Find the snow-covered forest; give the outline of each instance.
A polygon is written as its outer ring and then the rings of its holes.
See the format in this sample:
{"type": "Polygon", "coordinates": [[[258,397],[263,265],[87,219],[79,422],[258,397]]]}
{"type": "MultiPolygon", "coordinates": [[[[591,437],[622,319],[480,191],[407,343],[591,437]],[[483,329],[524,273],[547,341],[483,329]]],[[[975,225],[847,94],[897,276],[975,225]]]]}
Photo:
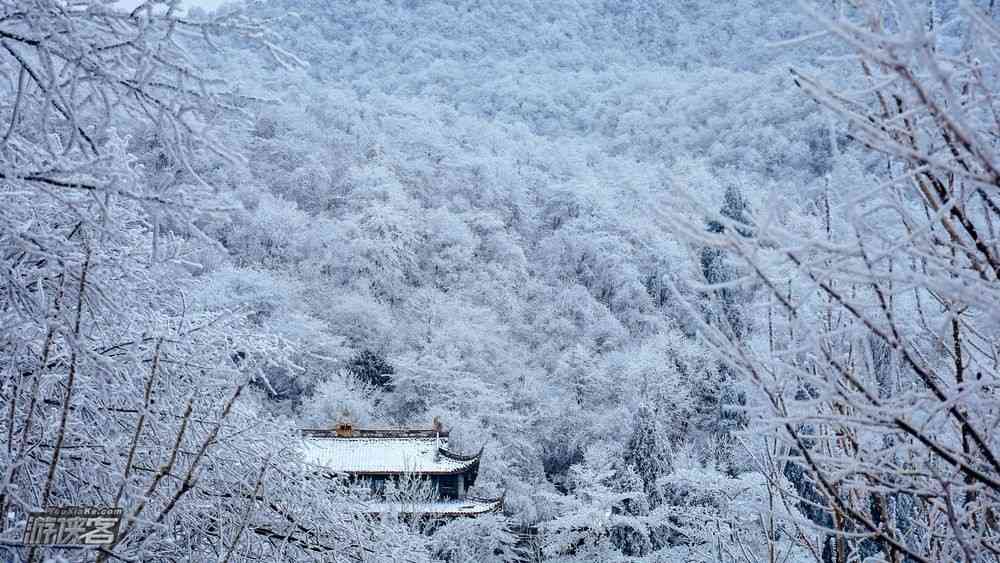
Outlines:
{"type": "Polygon", "coordinates": [[[1000,7],[988,0],[250,0],[209,11],[181,0],[53,0],[0,0],[0,559],[7,561],[173,561],[827,563],[1000,562],[1000,7]],[[503,513],[452,521],[434,531],[399,515],[361,516],[370,500],[344,481],[317,478],[302,466],[297,428],[430,426],[435,417],[449,429],[454,447],[484,453],[473,494],[504,498],[503,513]],[[28,514],[53,506],[119,507],[125,513],[116,542],[100,548],[30,546],[24,540],[28,514]]]}

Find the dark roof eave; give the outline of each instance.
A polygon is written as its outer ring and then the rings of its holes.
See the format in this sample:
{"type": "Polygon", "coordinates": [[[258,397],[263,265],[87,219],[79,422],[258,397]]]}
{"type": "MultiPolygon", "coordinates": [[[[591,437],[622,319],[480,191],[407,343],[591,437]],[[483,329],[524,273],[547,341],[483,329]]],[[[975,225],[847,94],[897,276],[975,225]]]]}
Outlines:
{"type": "Polygon", "coordinates": [[[471,462],[478,462],[482,452],[482,447],[477,453],[469,455],[465,455],[450,451],[442,447],[438,449],[439,454],[445,457],[456,461],[471,462]]]}

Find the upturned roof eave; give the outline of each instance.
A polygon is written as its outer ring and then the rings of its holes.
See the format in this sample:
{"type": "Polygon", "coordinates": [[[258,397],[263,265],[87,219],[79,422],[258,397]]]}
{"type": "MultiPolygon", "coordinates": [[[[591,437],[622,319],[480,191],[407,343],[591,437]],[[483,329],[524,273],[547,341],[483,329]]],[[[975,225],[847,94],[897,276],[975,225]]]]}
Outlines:
{"type": "Polygon", "coordinates": [[[459,454],[459,453],[450,451],[443,447],[438,447],[438,453],[443,456],[456,461],[474,463],[479,461],[483,450],[481,448],[477,453],[469,455],[459,454]]]}

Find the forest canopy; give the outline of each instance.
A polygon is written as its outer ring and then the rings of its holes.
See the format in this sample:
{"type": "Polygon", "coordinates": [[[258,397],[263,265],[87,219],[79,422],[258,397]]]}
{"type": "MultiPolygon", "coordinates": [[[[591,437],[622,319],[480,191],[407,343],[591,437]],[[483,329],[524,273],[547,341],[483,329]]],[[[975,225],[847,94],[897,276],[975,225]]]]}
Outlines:
{"type": "MultiPolygon", "coordinates": [[[[0,0],[0,554],[8,561],[484,561],[795,563],[995,561],[1000,554],[1000,385],[1000,110],[997,106],[1000,15],[992,0],[670,1],[253,0],[208,8],[175,0],[0,0]],[[377,512],[378,501],[343,479],[321,478],[304,467],[298,430],[337,426],[430,428],[433,421],[449,430],[452,447],[483,454],[473,495],[504,498],[502,513],[434,525],[377,512]],[[122,524],[114,543],[98,547],[39,547],[25,541],[30,514],[55,505],[121,508],[122,524]]],[[[389,495],[411,503],[434,492],[409,482],[389,495]]]]}

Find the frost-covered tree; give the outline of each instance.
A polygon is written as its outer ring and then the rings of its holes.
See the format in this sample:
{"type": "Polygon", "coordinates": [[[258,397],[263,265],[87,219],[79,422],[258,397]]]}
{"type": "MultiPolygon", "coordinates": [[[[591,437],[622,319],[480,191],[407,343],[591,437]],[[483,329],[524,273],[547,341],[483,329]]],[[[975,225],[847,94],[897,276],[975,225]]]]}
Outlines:
{"type": "Polygon", "coordinates": [[[0,328],[2,418],[0,422],[0,545],[5,559],[36,561],[53,558],[112,560],[307,560],[346,556],[366,560],[403,556],[421,544],[387,526],[351,516],[349,490],[335,482],[314,478],[302,470],[290,422],[267,416],[250,382],[266,382],[268,372],[276,367],[295,371],[296,345],[277,335],[262,332],[250,306],[219,307],[198,257],[215,252],[200,228],[218,211],[220,196],[206,183],[205,168],[233,156],[212,136],[211,123],[241,101],[199,64],[211,38],[238,34],[280,57],[263,26],[235,11],[202,20],[179,13],[177,2],[145,2],[129,13],[109,2],[0,2],[0,112],[4,128],[0,151],[0,328]],[[50,506],[120,507],[125,514],[116,543],[88,552],[24,546],[26,515],[50,506]]]}
{"type": "Polygon", "coordinates": [[[435,531],[431,540],[433,552],[436,556],[451,563],[476,563],[486,561],[508,561],[521,560],[525,555],[522,549],[517,546],[517,538],[509,528],[509,523],[500,515],[486,515],[471,519],[459,519],[445,523],[435,531]]]}
{"type": "Polygon", "coordinates": [[[840,67],[823,74],[795,71],[796,82],[805,93],[840,120],[838,127],[856,143],[849,154],[841,155],[826,181],[828,202],[799,214],[776,200],[772,210],[754,213],[745,237],[735,233],[738,222],[716,216],[729,232],[707,237],[691,225],[685,235],[726,252],[753,276],[747,280],[765,294],[749,306],[768,326],[747,342],[705,323],[701,332],[730,370],[753,382],[771,434],[807,486],[780,487],[783,501],[812,514],[801,523],[801,542],[818,560],[838,562],[865,559],[892,561],[989,561],[997,551],[998,445],[992,429],[998,415],[995,393],[998,284],[996,142],[996,25],[991,7],[965,1],[953,9],[931,3],[865,2],[828,12],[828,5],[811,5],[815,15],[853,56],[861,89],[842,87],[840,67]]]}
{"type": "MultiPolygon", "coordinates": [[[[708,558],[718,537],[757,537],[763,528],[723,499],[753,480],[749,461],[734,454],[738,426],[728,419],[739,374],[710,358],[693,325],[715,301],[715,329],[737,319],[747,345],[786,338],[785,316],[750,309],[768,294],[743,291],[743,276],[755,275],[731,249],[686,242],[659,228],[659,204],[690,184],[712,203],[694,215],[700,241],[708,218],[722,215],[708,237],[730,235],[738,199],[753,200],[753,213],[770,211],[758,195],[775,193],[792,227],[812,228],[827,187],[835,206],[839,187],[884,168],[884,160],[857,158],[859,144],[803,100],[786,65],[814,68],[804,61],[831,41],[778,50],[767,43],[817,30],[794,6],[756,0],[677,3],[513,0],[497,3],[270,0],[229,7],[215,14],[150,0],[133,13],[117,13],[107,1],[3,3],[0,107],[3,171],[0,240],[4,270],[3,341],[13,357],[0,396],[13,398],[13,477],[6,490],[24,511],[40,503],[21,487],[29,475],[47,473],[52,422],[58,420],[71,349],[78,349],[72,413],[104,396],[122,397],[104,434],[118,445],[92,452],[71,415],[52,492],[94,502],[124,474],[121,452],[131,443],[159,338],[163,339],[150,398],[164,409],[144,418],[133,465],[154,471],[178,434],[190,392],[194,408],[176,461],[184,468],[239,383],[247,382],[200,464],[200,480],[163,519],[187,534],[176,541],[165,526],[130,532],[116,556],[224,559],[233,544],[233,558],[403,560],[446,557],[488,560],[505,535],[492,529],[492,547],[461,540],[461,534],[484,532],[478,521],[455,525],[430,542],[397,523],[344,520],[338,484],[295,479],[292,425],[323,426],[345,417],[363,425],[426,425],[436,415],[449,422],[455,443],[486,448],[477,487],[506,494],[506,511],[528,525],[598,515],[609,498],[579,475],[600,476],[607,493],[634,495],[617,503],[620,521],[593,551],[559,552],[560,557],[683,559],[676,547],[708,558]],[[41,398],[23,455],[16,452],[35,373],[41,398]],[[705,455],[679,476],[672,461],[683,442],[705,455]],[[684,519],[685,498],[708,499],[718,508],[684,519]],[[357,381],[383,375],[393,365],[392,387],[375,391],[357,381]],[[712,535],[710,524],[731,512],[734,535],[712,535]],[[673,289],[699,299],[698,318],[685,312],[673,289]],[[110,371],[131,387],[89,387],[110,371]],[[65,480],[95,468],[92,490],[65,480]],[[657,502],[670,475],[680,483],[668,502],[657,502]],[[291,69],[277,44],[311,64],[291,69]],[[41,361],[49,328],[54,327],[51,360],[41,361]],[[588,450],[606,444],[606,465],[588,450]],[[726,186],[740,186],[741,199],[724,196],[726,186]],[[252,20],[271,18],[272,36],[252,20]],[[80,300],[80,339],[72,334],[80,300]],[[225,50],[205,49],[205,35],[225,50]]],[[[871,341],[864,354],[891,393],[900,364],[892,349],[871,341]]],[[[146,472],[130,470],[121,503],[143,499],[146,472]]],[[[176,470],[162,476],[156,491],[184,482],[176,470]]],[[[168,502],[157,492],[142,515],[168,502]]],[[[19,522],[3,522],[5,538],[14,538],[19,522]]],[[[938,1],[944,20],[954,13],[952,3],[938,1]]],[[[844,232],[834,211],[830,231],[844,232]]]]}
{"type": "MultiPolygon", "coordinates": [[[[730,282],[735,282],[739,274],[729,260],[724,251],[713,247],[705,247],[701,253],[701,269],[707,283],[718,288],[712,292],[712,302],[708,307],[715,310],[709,320],[724,330],[731,331],[736,340],[743,338],[748,330],[748,322],[740,308],[741,301],[746,297],[737,288],[729,286],[730,282]]],[[[747,201],[736,185],[728,185],[725,190],[719,214],[731,225],[746,224],[749,213],[747,201]]],[[[727,226],[716,220],[708,220],[707,229],[710,233],[721,234],[726,232],[727,226]]],[[[745,236],[746,230],[736,227],[738,234],[745,236]]]]}
{"type": "Polygon", "coordinates": [[[625,450],[623,458],[624,464],[638,475],[642,482],[644,491],[655,499],[655,483],[661,477],[670,472],[670,455],[671,444],[667,443],[667,437],[661,429],[662,413],[656,411],[645,404],[641,404],[633,419],[632,433],[625,445],[625,450]]]}
{"type": "Polygon", "coordinates": [[[629,468],[624,468],[626,477],[618,471],[621,464],[607,444],[594,444],[588,448],[582,462],[571,467],[569,473],[572,495],[558,499],[560,515],[542,526],[546,554],[554,561],[622,561],[649,553],[652,546],[649,536],[648,507],[645,502],[641,478],[629,468]]]}

